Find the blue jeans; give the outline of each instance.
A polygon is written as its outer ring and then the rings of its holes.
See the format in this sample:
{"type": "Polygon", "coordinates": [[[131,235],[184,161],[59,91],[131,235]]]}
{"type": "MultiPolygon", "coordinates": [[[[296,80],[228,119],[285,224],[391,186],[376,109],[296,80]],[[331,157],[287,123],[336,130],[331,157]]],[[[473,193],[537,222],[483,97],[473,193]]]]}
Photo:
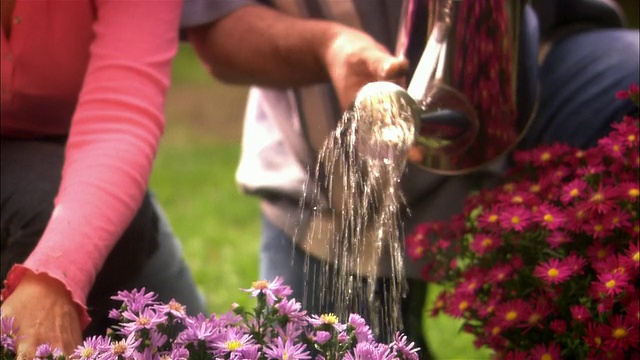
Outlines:
{"type": "MultiPolygon", "coordinates": [[[[521,148],[530,148],[542,143],[560,141],[583,148],[595,145],[598,139],[608,133],[611,122],[621,120],[623,115],[633,113],[637,108],[629,101],[615,100],[615,92],[625,89],[633,82],[639,83],[639,39],[637,30],[611,29],[601,29],[570,34],[556,41],[539,69],[541,91],[537,113],[527,134],[521,143],[521,148]]],[[[293,289],[293,297],[304,303],[308,311],[316,314],[331,311],[331,304],[324,308],[319,307],[320,297],[323,291],[315,282],[326,263],[312,257],[305,261],[305,253],[293,245],[292,239],[263,216],[260,274],[263,279],[271,280],[276,276],[281,276],[293,289]]],[[[420,311],[426,290],[425,285],[418,282],[411,282],[409,295],[402,305],[406,330],[417,332],[421,331],[420,311]]],[[[409,338],[422,346],[420,336],[415,334],[409,338]]],[[[384,289],[384,279],[380,279],[380,289],[384,289]]]]}
{"type": "MultiPolygon", "coordinates": [[[[110,299],[118,291],[144,287],[159,294],[159,300],[168,301],[173,298],[186,305],[190,314],[206,312],[206,308],[183,257],[179,241],[173,236],[166,219],[151,193],[147,193],[138,212],[112,251],[102,267],[88,296],[87,304],[92,321],[85,332],[86,336],[96,334],[103,335],[112,321],[108,317],[108,310],[122,305],[110,299]]],[[[53,210],[53,201],[58,190],[64,154],[65,139],[29,140],[18,140],[2,138],[0,156],[1,176],[0,187],[1,206],[0,216],[1,272],[3,280],[14,263],[22,263],[36,246],[47,224],[53,210]]]]}

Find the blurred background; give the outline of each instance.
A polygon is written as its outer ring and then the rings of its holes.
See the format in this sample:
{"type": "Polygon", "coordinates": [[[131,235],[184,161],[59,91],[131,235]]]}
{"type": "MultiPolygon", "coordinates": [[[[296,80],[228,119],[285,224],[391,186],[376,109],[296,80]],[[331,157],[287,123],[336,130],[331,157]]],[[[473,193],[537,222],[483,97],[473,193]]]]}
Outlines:
{"type": "MultiPolygon", "coordinates": [[[[240,140],[247,87],[223,85],[208,75],[190,46],[183,43],[174,62],[173,79],[167,104],[167,129],[161,144],[151,181],[151,186],[168,215],[176,234],[182,241],[186,258],[206,298],[210,311],[217,313],[227,312],[233,302],[248,306],[254,305],[250,297],[238,289],[250,287],[252,281],[258,280],[258,263],[260,215],[256,199],[241,194],[234,181],[235,170],[240,154],[240,140]]],[[[489,359],[488,352],[474,352],[471,337],[457,334],[460,324],[450,319],[441,317],[427,321],[428,339],[439,359],[489,359]]],[[[618,2],[625,8],[631,27],[638,28],[638,0],[618,2]]],[[[431,297],[438,291],[432,288],[431,297]]]]}

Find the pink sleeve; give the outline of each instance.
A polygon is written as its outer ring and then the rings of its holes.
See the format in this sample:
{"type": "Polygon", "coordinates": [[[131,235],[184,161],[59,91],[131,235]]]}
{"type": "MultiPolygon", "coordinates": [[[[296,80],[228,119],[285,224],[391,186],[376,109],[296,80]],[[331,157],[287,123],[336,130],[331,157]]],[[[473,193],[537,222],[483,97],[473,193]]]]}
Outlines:
{"type": "Polygon", "coordinates": [[[13,267],[7,279],[4,296],[8,296],[20,280],[26,268],[36,273],[45,273],[63,282],[70,291],[73,299],[80,307],[83,327],[91,321],[86,312],[86,298],[105,259],[131,220],[140,205],[147,186],[159,140],[164,130],[164,102],[169,83],[171,61],[177,49],[179,20],[182,2],[178,0],[138,1],[120,1],[96,0],[97,19],[94,25],[95,39],[91,47],[91,57],[77,107],[72,121],[62,175],[62,180],[52,216],[38,245],[22,266],[13,267]]]}

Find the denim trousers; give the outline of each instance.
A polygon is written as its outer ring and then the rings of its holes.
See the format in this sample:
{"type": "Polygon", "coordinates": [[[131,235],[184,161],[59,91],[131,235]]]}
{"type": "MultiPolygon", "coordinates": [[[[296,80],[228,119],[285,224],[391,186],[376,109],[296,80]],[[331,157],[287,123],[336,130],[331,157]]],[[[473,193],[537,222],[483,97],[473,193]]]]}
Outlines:
{"type": "MultiPolygon", "coordinates": [[[[540,91],[537,112],[527,133],[519,145],[523,149],[534,147],[540,144],[558,141],[584,148],[594,146],[599,138],[607,133],[612,122],[621,120],[623,116],[636,112],[637,108],[629,101],[616,100],[615,95],[618,90],[626,89],[632,82],[639,83],[639,34],[637,30],[615,29],[594,29],[568,34],[555,41],[538,70],[540,91]]],[[[332,305],[318,306],[323,290],[316,281],[327,263],[319,259],[307,256],[300,248],[296,247],[289,236],[263,216],[260,272],[261,278],[269,280],[279,276],[293,288],[292,296],[304,303],[307,311],[318,314],[332,310],[332,305]]],[[[402,304],[403,321],[407,336],[423,349],[427,349],[422,332],[421,315],[426,293],[426,283],[413,279],[409,284],[409,292],[402,304]]],[[[379,279],[377,283],[380,290],[378,296],[384,297],[384,288],[390,279],[379,279]]],[[[422,358],[430,357],[427,350],[422,358]]]]}
{"type": "MultiPolygon", "coordinates": [[[[167,302],[173,298],[185,305],[189,313],[194,314],[207,311],[203,299],[183,258],[181,245],[173,235],[166,218],[151,193],[148,191],[138,212],[104,263],[88,296],[87,307],[92,320],[84,335],[103,335],[112,322],[108,317],[108,310],[121,305],[110,299],[117,291],[143,287],[158,294],[159,300],[167,302]]],[[[0,220],[1,265],[2,279],[6,278],[8,272],[13,265],[24,262],[39,241],[53,210],[54,199],[58,190],[64,156],[65,139],[21,140],[2,138],[0,156],[1,177],[0,188],[1,203],[0,220]]]]}

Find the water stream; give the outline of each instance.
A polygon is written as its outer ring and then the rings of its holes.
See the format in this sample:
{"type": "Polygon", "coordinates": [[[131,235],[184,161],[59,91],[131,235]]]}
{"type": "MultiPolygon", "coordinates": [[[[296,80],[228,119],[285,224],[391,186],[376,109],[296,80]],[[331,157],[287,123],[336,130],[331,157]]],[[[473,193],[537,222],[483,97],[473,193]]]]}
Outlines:
{"type": "Polygon", "coordinates": [[[336,313],[342,321],[346,321],[349,313],[369,314],[368,321],[375,333],[383,329],[389,334],[402,329],[400,303],[406,287],[404,274],[401,213],[404,209],[404,199],[400,190],[400,179],[405,167],[407,153],[414,139],[414,126],[410,109],[401,102],[391,101],[383,96],[345,113],[335,130],[328,138],[319,153],[315,176],[309,183],[308,200],[314,209],[307,234],[309,241],[324,242],[325,258],[329,259],[328,264],[322,271],[322,277],[314,282],[325,290],[321,301],[334,303],[336,313]],[[376,284],[376,276],[389,276],[383,288],[376,284]],[[377,292],[384,292],[383,303],[375,296],[377,292]],[[381,310],[385,315],[380,318],[381,310]]]}

